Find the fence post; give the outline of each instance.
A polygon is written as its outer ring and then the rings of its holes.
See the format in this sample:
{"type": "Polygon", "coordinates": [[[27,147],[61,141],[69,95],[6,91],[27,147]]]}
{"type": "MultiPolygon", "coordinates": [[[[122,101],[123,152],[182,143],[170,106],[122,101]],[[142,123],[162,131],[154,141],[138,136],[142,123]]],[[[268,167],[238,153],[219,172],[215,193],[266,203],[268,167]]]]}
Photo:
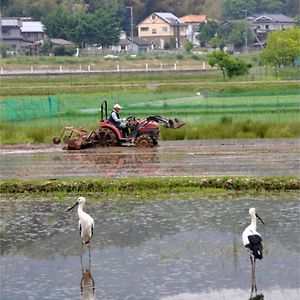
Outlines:
{"type": "Polygon", "coordinates": [[[89,64],[88,66],[88,72],[92,71],[91,70],[91,68],[89,64]]]}
{"type": "Polygon", "coordinates": [[[62,72],[62,66],[60,64],[60,72],[62,72]]]}
{"type": "Polygon", "coordinates": [[[4,74],[4,70],[2,66],[1,68],[1,74],[3,75],[4,74]]]}
{"type": "Polygon", "coordinates": [[[176,63],[174,63],[174,71],[176,71],[177,67],[176,63]]]}
{"type": "Polygon", "coordinates": [[[204,60],[202,64],[202,69],[205,70],[206,69],[206,65],[204,60]]]}
{"type": "Polygon", "coordinates": [[[148,71],[148,64],[146,62],[145,66],[145,70],[148,71]]]}
{"type": "Polygon", "coordinates": [[[31,65],[31,73],[33,73],[33,67],[31,65]]]}
{"type": "Polygon", "coordinates": [[[120,70],[120,67],[118,63],[117,65],[117,72],[121,71],[120,70]]]}

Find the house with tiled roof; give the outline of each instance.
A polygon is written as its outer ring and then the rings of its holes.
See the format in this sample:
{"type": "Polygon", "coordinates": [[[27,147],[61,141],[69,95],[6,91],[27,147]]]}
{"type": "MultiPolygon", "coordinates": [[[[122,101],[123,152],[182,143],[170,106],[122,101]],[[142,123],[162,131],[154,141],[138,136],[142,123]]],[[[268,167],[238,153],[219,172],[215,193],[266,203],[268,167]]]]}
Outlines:
{"type": "Polygon", "coordinates": [[[187,39],[193,43],[193,44],[198,46],[200,45],[199,36],[199,30],[200,24],[205,23],[207,23],[207,15],[187,15],[179,18],[183,23],[187,24],[187,39]]]}
{"type": "Polygon", "coordinates": [[[295,26],[296,25],[296,21],[292,18],[282,14],[274,14],[265,13],[261,14],[251,14],[247,17],[247,21],[251,24],[253,33],[254,33],[256,39],[255,44],[261,47],[263,47],[265,43],[265,41],[269,32],[276,30],[284,30],[295,26]]]}
{"type": "Polygon", "coordinates": [[[113,45],[112,47],[112,51],[115,52],[133,53],[137,53],[141,54],[142,53],[146,53],[149,51],[150,45],[148,41],[139,37],[135,36],[131,37],[133,38],[127,36],[125,31],[121,31],[120,36],[119,42],[117,45],[113,45]]]}
{"type": "Polygon", "coordinates": [[[22,48],[26,48],[35,47],[35,43],[43,39],[44,37],[44,29],[42,23],[37,21],[32,21],[27,18],[7,18],[3,17],[1,20],[1,40],[2,44],[11,46],[15,50],[22,48]]]}
{"type": "Polygon", "coordinates": [[[148,41],[151,45],[152,49],[164,49],[172,45],[176,48],[183,47],[187,39],[187,24],[181,21],[178,17],[173,14],[169,12],[154,12],[142,21],[137,25],[138,29],[138,37],[148,41]]]}

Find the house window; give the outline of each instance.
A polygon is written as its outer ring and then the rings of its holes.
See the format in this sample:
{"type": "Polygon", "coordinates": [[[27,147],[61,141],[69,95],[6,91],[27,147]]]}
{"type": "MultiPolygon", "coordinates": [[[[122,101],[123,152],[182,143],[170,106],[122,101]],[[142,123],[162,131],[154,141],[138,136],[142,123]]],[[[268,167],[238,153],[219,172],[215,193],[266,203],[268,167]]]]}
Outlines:
{"type": "Polygon", "coordinates": [[[166,26],[162,27],[162,32],[168,32],[168,27],[164,27],[166,26]]]}
{"type": "Polygon", "coordinates": [[[145,32],[149,31],[149,27],[141,27],[141,31],[144,32],[145,32]]]}
{"type": "Polygon", "coordinates": [[[155,20],[156,18],[157,17],[153,14],[151,17],[152,20],[155,20]]]}
{"type": "Polygon", "coordinates": [[[269,25],[267,23],[265,26],[265,29],[269,29],[269,25]]]}
{"type": "Polygon", "coordinates": [[[155,28],[152,29],[152,34],[156,34],[157,33],[157,29],[155,28]]]}

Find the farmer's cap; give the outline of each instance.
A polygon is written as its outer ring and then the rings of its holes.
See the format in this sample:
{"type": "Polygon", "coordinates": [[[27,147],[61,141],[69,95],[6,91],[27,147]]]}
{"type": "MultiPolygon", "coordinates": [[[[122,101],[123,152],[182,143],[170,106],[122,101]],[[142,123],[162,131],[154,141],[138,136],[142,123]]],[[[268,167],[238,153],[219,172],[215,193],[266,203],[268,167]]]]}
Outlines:
{"type": "Polygon", "coordinates": [[[121,109],[122,108],[119,104],[115,104],[113,108],[115,109],[118,108],[116,109],[121,109]]]}

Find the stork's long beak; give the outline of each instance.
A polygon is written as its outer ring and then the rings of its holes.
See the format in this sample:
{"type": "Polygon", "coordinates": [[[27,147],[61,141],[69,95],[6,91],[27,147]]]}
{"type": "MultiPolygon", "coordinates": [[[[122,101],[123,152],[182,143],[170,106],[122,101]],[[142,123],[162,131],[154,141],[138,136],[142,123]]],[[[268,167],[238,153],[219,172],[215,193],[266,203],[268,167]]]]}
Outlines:
{"type": "Polygon", "coordinates": [[[77,201],[74,205],[67,210],[68,212],[72,210],[72,209],[78,205],[78,203],[77,201]]]}
{"type": "Polygon", "coordinates": [[[266,225],[265,224],[261,218],[256,214],[256,216],[262,223],[262,224],[266,225]]]}

